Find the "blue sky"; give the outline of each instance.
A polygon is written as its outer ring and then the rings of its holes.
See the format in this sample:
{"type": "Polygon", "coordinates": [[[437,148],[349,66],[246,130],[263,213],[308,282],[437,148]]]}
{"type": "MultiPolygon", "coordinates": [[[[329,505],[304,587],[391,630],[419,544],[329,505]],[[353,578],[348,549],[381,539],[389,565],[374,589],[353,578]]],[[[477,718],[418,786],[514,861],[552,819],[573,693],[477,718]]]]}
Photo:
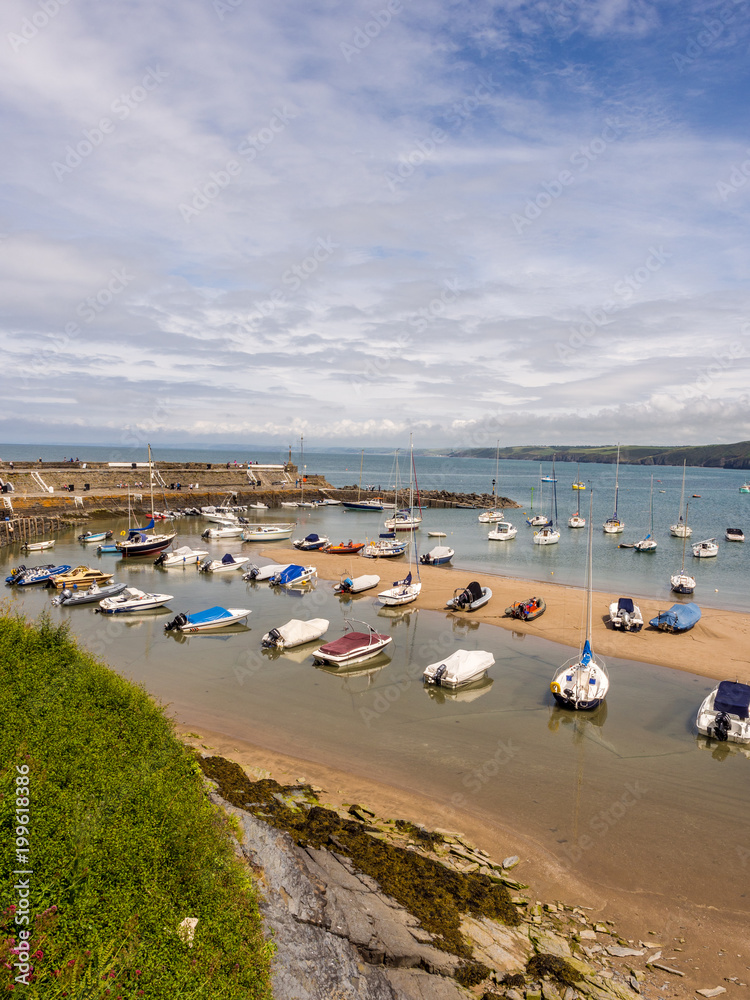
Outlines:
{"type": "Polygon", "coordinates": [[[276,444],[303,433],[311,445],[399,445],[411,430],[419,447],[561,442],[694,443],[750,439],[748,247],[750,184],[748,53],[750,1],[647,3],[636,0],[453,3],[443,0],[261,5],[247,0],[153,0],[112,5],[96,0],[6,0],[0,13],[3,158],[0,210],[0,348],[9,400],[0,419],[0,440],[59,441],[61,421],[72,441],[122,442],[139,438],[179,445],[230,441],[276,444]]]}

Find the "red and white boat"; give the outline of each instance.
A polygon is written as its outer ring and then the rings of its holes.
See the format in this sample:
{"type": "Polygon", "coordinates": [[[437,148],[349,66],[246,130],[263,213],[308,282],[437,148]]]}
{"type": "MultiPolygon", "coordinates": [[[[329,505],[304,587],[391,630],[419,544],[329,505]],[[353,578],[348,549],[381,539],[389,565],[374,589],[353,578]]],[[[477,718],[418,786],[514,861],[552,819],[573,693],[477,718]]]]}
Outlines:
{"type": "Polygon", "coordinates": [[[316,662],[326,663],[338,666],[360,663],[375,656],[388,645],[392,642],[392,636],[377,633],[369,624],[361,621],[356,622],[365,627],[366,631],[355,631],[352,624],[354,620],[346,619],[345,624],[348,631],[338,639],[321,646],[312,653],[316,662]]]}

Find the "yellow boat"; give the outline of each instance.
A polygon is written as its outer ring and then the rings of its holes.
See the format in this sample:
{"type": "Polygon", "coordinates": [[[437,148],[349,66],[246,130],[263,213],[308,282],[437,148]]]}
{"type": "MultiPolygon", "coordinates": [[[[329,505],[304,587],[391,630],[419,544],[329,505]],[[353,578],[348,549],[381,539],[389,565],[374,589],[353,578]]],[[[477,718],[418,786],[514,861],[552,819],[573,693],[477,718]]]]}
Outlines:
{"type": "Polygon", "coordinates": [[[579,482],[574,482],[572,485],[572,489],[575,490],[585,490],[586,488],[585,484],[581,481],[577,481],[579,482]]]}
{"type": "Polygon", "coordinates": [[[113,577],[113,573],[105,573],[98,569],[80,565],[64,573],[62,573],[52,578],[50,582],[58,589],[66,588],[73,589],[87,588],[93,583],[101,584],[109,580],[113,577]]]}

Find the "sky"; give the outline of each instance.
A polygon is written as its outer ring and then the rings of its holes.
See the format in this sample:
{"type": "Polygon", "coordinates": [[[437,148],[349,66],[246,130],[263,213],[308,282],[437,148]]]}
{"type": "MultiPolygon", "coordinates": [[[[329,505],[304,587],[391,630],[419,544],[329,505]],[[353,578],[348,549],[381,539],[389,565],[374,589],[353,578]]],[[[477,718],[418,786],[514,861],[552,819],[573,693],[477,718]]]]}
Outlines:
{"type": "Polygon", "coordinates": [[[300,438],[312,446],[386,446],[455,447],[556,443],[696,444],[750,439],[750,126],[750,1],[552,0],[369,0],[363,3],[226,0],[5,0],[0,11],[0,132],[0,347],[3,375],[0,441],[136,445],[150,441],[178,446],[231,442],[275,446],[300,438]]]}

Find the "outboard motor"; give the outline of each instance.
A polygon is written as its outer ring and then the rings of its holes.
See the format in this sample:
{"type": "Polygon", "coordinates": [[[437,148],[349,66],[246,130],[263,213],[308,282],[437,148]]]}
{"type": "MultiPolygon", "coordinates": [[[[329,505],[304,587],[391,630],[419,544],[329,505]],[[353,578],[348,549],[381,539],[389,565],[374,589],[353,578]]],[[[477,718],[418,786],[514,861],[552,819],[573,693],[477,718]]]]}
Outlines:
{"type": "Polygon", "coordinates": [[[184,613],[180,613],[171,621],[164,625],[165,631],[171,631],[179,628],[187,623],[188,619],[184,613]]]}
{"type": "Polygon", "coordinates": [[[154,565],[157,566],[163,565],[165,561],[166,557],[166,552],[163,551],[154,561],[154,565]]]}
{"type": "Polygon", "coordinates": [[[200,572],[207,572],[208,568],[212,561],[210,556],[203,559],[198,568],[200,572]]]}
{"type": "Polygon", "coordinates": [[[353,587],[353,580],[349,577],[345,577],[341,584],[341,592],[350,593],[353,587]]]}
{"type": "Polygon", "coordinates": [[[283,644],[283,640],[280,631],[276,628],[270,630],[266,637],[263,638],[261,642],[262,647],[267,648],[280,648],[283,644]]]}
{"type": "Polygon", "coordinates": [[[208,538],[209,536],[210,529],[208,527],[201,535],[202,538],[208,538]]]}
{"type": "Polygon", "coordinates": [[[251,564],[247,572],[243,575],[243,579],[248,580],[255,580],[260,572],[260,568],[255,564],[251,564]]]}
{"type": "Polygon", "coordinates": [[[724,742],[728,740],[728,735],[731,729],[731,721],[728,715],[724,712],[717,714],[714,725],[714,737],[720,742],[724,742]]]}
{"type": "Polygon", "coordinates": [[[440,687],[442,679],[445,674],[447,670],[447,665],[442,663],[435,673],[433,679],[433,683],[440,687]]]}

